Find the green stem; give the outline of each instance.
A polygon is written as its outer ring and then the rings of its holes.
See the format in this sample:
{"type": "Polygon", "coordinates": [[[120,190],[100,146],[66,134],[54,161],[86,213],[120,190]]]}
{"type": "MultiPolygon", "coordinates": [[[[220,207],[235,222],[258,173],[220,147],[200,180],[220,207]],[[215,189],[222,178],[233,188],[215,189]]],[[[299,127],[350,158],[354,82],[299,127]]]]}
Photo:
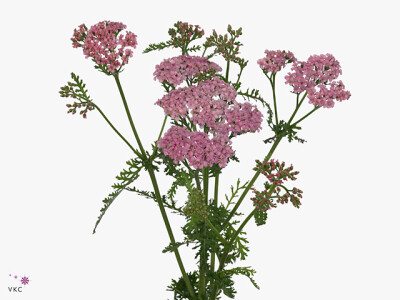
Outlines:
{"type": "MultiPolygon", "coordinates": [[[[153,168],[152,167],[148,169],[148,170],[154,189],[158,205],[169,236],[171,244],[175,244],[176,243],[166,212],[163,204],[161,198],[156,178],[154,172],[153,168]]],[[[174,249],[174,253],[180,269],[184,280],[191,296],[195,299],[195,294],[192,286],[186,272],[181,258],[178,249],[174,249]]]]}
{"type": "MultiPolygon", "coordinates": [[[[206,282],[207,262],[207,254],[206,241],[206,237],[202,240],[201,244],[200,263],[199,288],[199,295],[200,299],[205,299],[206,282]]],[[[203,189],[205,201],[205,204],[208,205],[208,190],[209,176],[209,172],[208,167],[204,167],[206,168],[203,168],[203,189]]],[[[207,234],[207,230],[205,226],[204,224],[202,230],[205,236],[207,234]]],[[[211,226],[213,225],[210,222],[211,226]]]]}
{"type": "MultiPolygon", "coordinates": [[[[215,176],[214,194],[214,203],[215,207],[218,207],[218,197],[219,179],[219,174],[218,172],[215,176]]],[[[211,267],[211,272],[214,272],[215,268],[215,253],[211,253],[211,262],[210,269],[211,267]]],[[[219,233],[217,229],[218,235],[219,233]]]]}
{"type": "Polygon", "coordinates": [[[117,72],[114,76],[124,105],[126,113],[128,118],[133,132],[136,140],[140,149],[141,153],[146,157],[146,153],[143,147],[135,127],[133,122],[132,118],[126,99],[123,91],[121,86],[118,74],[117,72]]]}
{"type": "Polygon", "coordinates": [[[225,78],[225,82],[228,82],[229,73],[230,65],[230,61],[228,58],[226,72],[225,78]]]}
{"type": "MultiPolygon", "coordinates": [[[[206,220],[205,220],[207,224],[213,231],[217,236],[221,242],[225,245],[228,245],[228,243],[222,236],[219,232],[212,224],[207,218],[206,220]]],[[[214,271],[214,269],[211,270],[214,271]]],[[[215,257],[214,258],[215,260],[215,257]]]]}
{"type": "Polygon", "coordinates": [[[288,122],[289,125],[293,119],[298,111],[304,100],[307,95],[307,91],[303,96],[301,100],[300,99],[300,103],[298,103],[298,100],[299,94],[297,95],[296,106],[296,107],[293,113],[288,122]]]}
{"type": "Polygon", "coordinates": [[[154,159],[153,158],[157,151],[158,147],[157,148],[157,143],[160,139],[165,127],[166,121],[168,117],[167,115],[166,115],[163,122],[162,127],[159,134],[155,144],[155,147],[151,156],[150,159],[154,159]]]}
{"type": "Polygon", "coordinates": [[[136,151],[135,150],[131,145],[123,136],[113,125],[109,120],[98,106],[92,102],[93,105],[99,112],[105,120],[110,126],[117,134],[128,146],[132,151],[136,151]]]}
{"type": "Polygon", "coordinates": [[[203,190],[205,198],[205,204],[208,205],[208,193],[209,175],[209,171],[208,167],[204,167],[206,168],[203,168],[203,190]]]}
{"type": "Polygon", "coordinates": [[[293,124],[291,125],[294,126],[301,122],[302,121],[314,112],[320,108],[320,106],[316,106],[316,107],[300,119],[293,124]]]}
{"type": "MultiPolygon", "coordinates": [[[[147,168],[153,186],[157,202],[166,228],[172,245],[176,243],[164,206],[162,201],[161,196],[156,178],[154,172],[152,165],[147,168]]],[[[121,85],[119,79],[117,72],[114,76],[128,117],[131,127],[133,132],[142,154],[146,159],[147,156],[139,137],[133,122],[121,85]]],[[[188,276],[186,272],[181,258],[178,249],[174,249],[174,253],[184,281],[187,287],[192,298],[195,299],[196,296],[188,276]]]]}
{"type": "Polygon", "coordinates": [[[199,176],[199,172],[198,169],[195,171],[194,171],[196,186],[197,189],[200,190],[201,190],[201,185],[199,176]]]}
{"type": "Polygon", "coordinates": [[[202,54],[202,56],[203,58],[205,54],[208,47],[207,48],[205,45],[204,50],[202,54]]]}
{"type": "Polygon", "coordinates": [[[158,136],[157,141],[160,140],[162,134],[164,130],[168,116],[166,115],[163,122],[162,127],[158,136]]]}
{"type": "MultiPolygon", "coordinates": [[[[226,220],[223,225],[222,228],[226,228],[230,220],[234,215],[249,191],[252,187],[257,179],[261,173],[261,171],[256,171],[256,172],[251,180],[241,195],[239,199],[226,220]]],[[[277,137],[269,152],[265,158],[265,161],[268,161],[271,157],[273,153],[282,139],[282,137],[277,137]]]]}
{"type": "Polygon", "coordinates": [[[274,107],[275,115],[276,125],[278,125],[278,118],[277,105],[276,100],[275,83],[276,73],[273,73],[272,76],[272,82],[271,82],[273,93],[274,107]]]}
{"type": "Polygon", "coordinates": [[[214,201],[216,207],[218,203],[218,197],[219,181],[219,177],[220,173],[218,173],[215,175],[215,179],[214,194],[214,201]]]}

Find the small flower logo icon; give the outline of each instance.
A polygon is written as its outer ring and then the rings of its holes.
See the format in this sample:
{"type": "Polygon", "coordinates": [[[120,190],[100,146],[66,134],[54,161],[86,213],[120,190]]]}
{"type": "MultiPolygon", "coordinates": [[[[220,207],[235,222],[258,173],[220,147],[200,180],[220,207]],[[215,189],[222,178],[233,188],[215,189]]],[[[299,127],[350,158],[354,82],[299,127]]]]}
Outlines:
{"type": "Polygon", "coordinates": [[[29,278],[25,276],[21,278],[21,282],[23,285],[27,285],[29,282],[29,278]]]}

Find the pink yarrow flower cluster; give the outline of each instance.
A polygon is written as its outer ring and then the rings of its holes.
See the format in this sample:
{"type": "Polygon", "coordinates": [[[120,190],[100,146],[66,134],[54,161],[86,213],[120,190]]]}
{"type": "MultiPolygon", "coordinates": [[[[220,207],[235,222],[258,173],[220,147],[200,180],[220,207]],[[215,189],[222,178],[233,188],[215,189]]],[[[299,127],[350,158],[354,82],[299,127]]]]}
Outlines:
{"type": "Polygon", "coordinates": [[[253,105],[247,102],[242,104],[237,102],[234,105],[225,111],[225,116],[224,118],[229,126],[229,131],[234,135],[247,132],[255,132],[261,130],[261,124],[263,116],[261,112],[253,105]]]}
{"type": "Polygon", "coordinates": [[[153,75],[155,80],[162,82],[166,81],[176,87],[186,80],[186,78],[189,78],[204,72],[207,72],[211,70],[218,72],[222,71],[222,68],[214,62],[210,62],[206,57],[193,56],[185,55],[175,57],[166,59],[158,65],[157,64],[156,69],[153,75]]]}
{"type": "Polygon", "coordinates": [[[301,93],[306,91],[310,103],[321,107],[330,108],[334,107],[334,100],[339,101],[348,100],[351,96],[350,92],[345,90],[345,87],[342,81],[335,81],[342,73],[342,71],[339,63],[330,53],[325,55],[313,55],[305,62],[298,61],[294,62],[290,73],[285,76],[286,82],[284,83],[291,85],[294,93],[301,93]]]}
{"type": "Polygon", "coordinates": [[[200,82],[197,86],[191,86],[176,89],[165,95],[155,103],[161,106],[166,114],[177,120],[181,117],[189,116],[192,122],[202,128],[206,126],[216,133],[228,135],[230,132],[233,136],[247,132],[255,132],[261,130],[262,114],[255,106],[248,103],[241,104],[236,101],[236,92],[233,86],[227,84],[222,80],[215,77],[213,79],[200,82]]]}
{"type": "Polygon", "coordinates": [[[225,167],[228,159],[235,153],[231,147],[231,142],[227,136],[217,135],[210,139],[206,133],[202,132],[192,132],[183,127],[175,126],[170,128],[158,142],[158,147],[162,149],[163,153],[173,159],[175,164],[186,159],[193,168],[199,169],[217,164],[221,167],[225,167]]]}
{"type": "Polygon", "coordinates": [[[136,35],[130,31],[126,31],[124,35],[121,31],[127,27],[123,23],[117,22],[103,21],[93,25],[88,31],[86,26],[83,24],[74,30],[73,37],[71,38],[74,48],[82,47],[86,58],[90,57],[95,61],[97,65],[105,67],[108,72],[113,73],[120,70],[122,66],[128,63],[129,59],[133,54],[132,48],[136,48],[137,44],[136,35]]]}
{"type": "Polygon", "coordinates": [[[284,68],[287,63],[290,63],[296,61],[296,59],[293,53],[289,51],[284,51],[279,50],[275,51],[271,50],[265,50],[266,57],[262,58],[257,61],[261,69],[267,72],[277,72],[284,68]]]}

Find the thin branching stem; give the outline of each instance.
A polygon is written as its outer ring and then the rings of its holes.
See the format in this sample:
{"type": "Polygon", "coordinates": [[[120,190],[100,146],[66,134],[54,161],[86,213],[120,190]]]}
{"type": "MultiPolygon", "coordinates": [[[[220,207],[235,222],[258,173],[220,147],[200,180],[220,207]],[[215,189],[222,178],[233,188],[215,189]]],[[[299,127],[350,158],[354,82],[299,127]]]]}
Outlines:
{"type": "Polygon", "coordinates": [[[115,127],[109,120],[103,112],[97,105],[92,102],[92,105],[98,110],[101,115],[114,131],[128,146],[132,151],[136,151],[135,150],[132,146],[126,139],[115,127]]]}
{"type": "MultiPolygon", "coordinates": [[[[161,196],[158,185],[155,175],[154,170],[152,165],[150,164],[147,169],[153,186],[157,202],[166,228],[170,239],[171,245],[176,243],[165,209],[161,196]]],[[[114,75],[125,109],[126,113],[136,140],[143,155],[147,160],[147,156],[133,122],[131,114],[119,80],[118,74],[114,75]]],[[[177,248],[173,250],[180,269],[185,283],[192,298],[196,298],[195,293],[185,269],[179,252],[177,248]]]]}

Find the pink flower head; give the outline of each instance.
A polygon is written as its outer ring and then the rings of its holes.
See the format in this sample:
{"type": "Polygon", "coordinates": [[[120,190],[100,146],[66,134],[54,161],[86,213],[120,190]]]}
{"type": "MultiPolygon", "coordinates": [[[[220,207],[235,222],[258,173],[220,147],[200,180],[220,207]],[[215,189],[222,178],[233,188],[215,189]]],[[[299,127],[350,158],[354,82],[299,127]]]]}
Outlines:
{"type": "Polygon", "coordinates": [[[137,44],[136,35],[129,31],[126,31],[124,35],[120,32],[127,27],[122,23],[118,22],[102,21],[93,26],[88,30],[84,24],[80,25],[79,28],[74,30],[73,38],[71,38],[74,48],[82,47],[86,58],[91,57],[101,69],[106,72],[112,73],[120,71],[122,66],[128,63],[130,57],[132,57],[133,53],[131,48],[136,48],[137,44]]]}
{"type": "Polygon", "coordinates": [[[223,133],[220,131],[224,128],[220,121],[229,105],[235,102],[236,95],[236,91],[233,86],[229,85],[222,80],[216,77],[211,80],[207,80],[200,82],[192,94],[192,96],[187,99],[187,105],[190,110],[191,116],[191,120],[196,124],[202,127],[207,126],[216,132],[223,133]]]}
{"type": "Polygon", "coordinates": [[[210,61],[205,57],[194,56],[184,55],[174,57],[172,58],[166,59],[158,65],[157,65],[154,74],[154,80],[157,80],[161,82],[167,81],[176,87],[189,78],[204,72],[207,72],[211,70],[218,72],[222,71],[222,68],[215,63],[210,61]]]}
{"type": "Polygon", "coordinates": [[[296,61],[296,59],[292,52],[288,51],[289,52],[279,50],[275,51],[269,50],[265,50],[266,57],[259,59],[257,62],[262,70],[264,70],[267,72],[275,72],[275,73],[281,70],[288,63],[290,63],[296,61]]]}
{"type": "Polygon", "coordinates": [[[227,136],[218,135],[210,139],[206,133],[202,132],[192,132],[185,128],[177,126],[174,126],[170,128],[158,142],[158,147],[162,149],[163,153],[173,159],[176,164],[186,159],[193,168],[199,169],[217,164],[221,167],[226,166],[228,158],[232,156],[235,153],[231,147],[231,142],[227,136]]]}
{"type": "Polygon", "coordinates": [[[285,76],[286,82],[284,83],[291,85],[294,93],[301,93],[306,91],[309,99],[309,103],[327,108],[330,108],[334,106],[334,100],[341,101],[349,99],[351,95],[349,91],[345,91],[343,83],[340,81],[336,82],[336,80],[342,72],[339,62],[330,53],[325,55],[316,55],[310,56],[306,62],[296,61],[293,66],[290,73],[285,76]]]}
{"type": "Polygon", "coordinates": [[[236,102],[233,107],[226,110],[225,115],[226,122],[229,124],[229,130],[235,135],[244,133],[249,132],[255,132],[261,130],[261,125],[263,116],[261,112],[257,108],[256,106],[249,104],[251,103],[246,102],[242,104],[236,102]]]}
{"type": "Polygon", "coordinates": [[[188,111],[187,104],[187,98],[192,92],[192,87],[186,87],[182,88],[175,89],[171,91],[156,102],[155,104],[158,105],[164,109],[165,114],[176,120],[179,120],[179,117],[185,117],[188,111]]]}
{"type": "Polygon", "coordinates": [[[308,89],[308,93],[309,103],[323,107],[330,108],[334,107],[334,100],[339,101],[348,100],[351,95],[349,91],[344,90],[345,87],[341,80],[337,82],[333,81],[328,85],[320,84],[312,88],[308,89]]]}
{"type": "Polygon", "coordinates": [[[180,88],[171,91],[156,102],[157,105],[161,106],[166,114],[177,120],[181,117],[189,117],[192,122],[202,128],[206,126],[213,132],[217,134],[228,135],[230,131],[233,136],[247,132],[255,132],[261,130],[262,114],[255,106],[248,103],[241,104],[236,101],[236,91],[233,86],[229,85],[219,78],[215,77],[213,79],[202,81],[196,86],[192,86],[180,88]]]}
{"type": "Polygon", "coordinates": [[[190,147],[189,140],[191,132],[185,128],[177,126],[174,126],[170,128],[158,142],[158,148],[162,149],[163,153],[173,159],[175,164],[185,159],[190,147]]]}
{"type": "Polygon", "coordinates": [[[181,117],[185,117],[190,112],[192,121],[196,124],[204,127],[206,125],[211,128],[215,128],[215,123],[223,114],[229,103],[234,103],[236,96],[236,92],[233,86],[227,84],[222,80],[215,77],[213,79],[200,82],[197,86],[192,86],[180,88],[171,91],[156,102],[156,104],[162,107],[165,113],[177,120],[181,117]]]}

